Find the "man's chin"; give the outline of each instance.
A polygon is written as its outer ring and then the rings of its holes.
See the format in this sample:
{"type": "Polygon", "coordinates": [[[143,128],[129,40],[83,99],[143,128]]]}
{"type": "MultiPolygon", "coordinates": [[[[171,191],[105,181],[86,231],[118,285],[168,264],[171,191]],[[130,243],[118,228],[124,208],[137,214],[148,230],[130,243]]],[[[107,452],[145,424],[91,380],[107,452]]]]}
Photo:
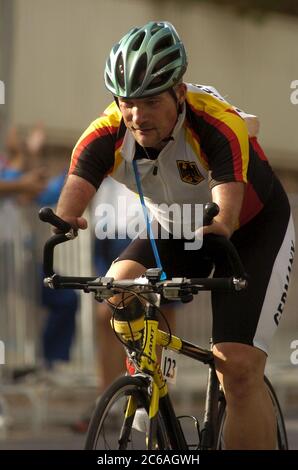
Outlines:
{"type": "Polygon", "coordinates": [[[152,139],[146,137],[136,136],[134,133],[134,137],[135,139],[138,143],[140,145],[143,147],[154,147],[156,144],[156,142],[152,139]]]}

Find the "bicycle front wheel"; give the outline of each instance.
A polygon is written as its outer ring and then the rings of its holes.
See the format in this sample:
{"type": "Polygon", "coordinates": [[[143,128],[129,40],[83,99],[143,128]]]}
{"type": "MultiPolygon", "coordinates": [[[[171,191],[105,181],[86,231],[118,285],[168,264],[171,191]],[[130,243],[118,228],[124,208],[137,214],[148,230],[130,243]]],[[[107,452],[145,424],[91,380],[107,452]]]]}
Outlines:
{"type": "MultiPolygon", "coordinates": [[[[148,409],[149,401],[147,381],[141,377],[125,376],[119,378],[108,388],[99,401],[92,416],[88,430],[85,447],[86,450],[144,450],[148,449],[148,430],[149,426],[148,409]]],[[[168,449],[166,433],[161,416],[158,416],[156,435],[156,440],[154,449],[168,449]]]]}
{"type": "MultiPolygon", "coordinates": [[[[273,387],[273,386],[265,375],[264,379],[270,398],[271,398],[275,415],[277,427],[277,450],[288,450],[288,443],[286,430],[283,416],[280,405],[273,387]]],[[[226,417],[226,402],[224,396],[222,396],[219,402],[218,415],[218,422],[216,442],[216,449],[220,450],[224,447],[223,440],[223,435],[224,425],[226,417]]]]}
{"type": "Polygon", "coordinates": [[[265,375],[264,379],[272,402],[276,418],[277,426],[277,450],[288,450],[288,442],[285,424],[281,408],[277,397],[274,389],[268,378],[265,375]]]}

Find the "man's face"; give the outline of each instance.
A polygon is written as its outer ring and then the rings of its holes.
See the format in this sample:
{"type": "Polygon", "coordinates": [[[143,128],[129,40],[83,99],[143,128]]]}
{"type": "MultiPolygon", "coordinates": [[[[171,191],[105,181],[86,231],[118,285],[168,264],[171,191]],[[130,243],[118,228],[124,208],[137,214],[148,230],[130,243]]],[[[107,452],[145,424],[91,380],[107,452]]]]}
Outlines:
{"type": "MultiPolygon", "coordinates": [[[[143,147],[152,147],[158,149],[163,148],[167,143],[162,141],[170,136],[178,118],[177,104],[174,99],[168,91],[152,97],[133,99],[119,98],[119,107],[123,117],[126,126],[132,133],[136,141],[143,147]]],[[[185,87],[182,83],[177,90],[177,98],[181,104],[185,98],[185,87]]]]}

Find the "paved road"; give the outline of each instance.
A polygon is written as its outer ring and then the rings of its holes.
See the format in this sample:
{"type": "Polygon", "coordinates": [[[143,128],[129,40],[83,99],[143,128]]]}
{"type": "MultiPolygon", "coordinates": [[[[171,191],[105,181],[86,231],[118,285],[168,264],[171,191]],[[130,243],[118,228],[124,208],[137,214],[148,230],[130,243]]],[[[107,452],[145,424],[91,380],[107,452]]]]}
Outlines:
{"type": "MultiPolygon", "coordinates": [[[[83,449],[85,439],[84,435],[79,435],[75,434],[66,427],[51,426],[45,429],[37,434],[29,430],[14,430],[9,433],[6,439],[0,440],[0,450],[55,450],[79,450],[83,449]]],[[[290,449],[298,450],[298,410],[295,418],[292,416],[286,419],[286,424],[288,435],[290,449]]]]}
{"type": "MultiPolygon", "coordinates": [[[[5,390],[9,413],[10,424],[4,432],[0,422],[0,450],[33,449],[33,450],[58,449],[72,450],[84,448],[84,435],[75,435],[71,429],[71,425],[86,409],[86,403],[92,403],[96,396],[96,388],[71,388],[67,391],[35,389],[33,394],[23,387],[15,396],[9,388],[5,390]]],[[[288,399],[289,405],[283,404],[290,449],[298,450],[298,402],[296,398],[296,389],[288,399]]],[[[195,409],[199,412],[189,409],[189,414],[195,414],[201,421],[202,403],[195,401],[195,409]]],[[[183,414],[187,411],[183,409],[183,414]]]]}

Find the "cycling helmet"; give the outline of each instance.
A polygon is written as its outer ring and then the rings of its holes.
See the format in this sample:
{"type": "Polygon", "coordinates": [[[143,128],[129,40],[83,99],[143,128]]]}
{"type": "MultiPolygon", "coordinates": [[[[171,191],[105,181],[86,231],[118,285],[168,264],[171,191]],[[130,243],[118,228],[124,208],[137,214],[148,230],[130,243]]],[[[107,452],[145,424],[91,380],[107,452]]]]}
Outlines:
{"type": "Polygon", "coordinates": [[[131,29],[112,49],[106,63],[105,72],[105,84],[109,91],[118,97],[135,98],[145,97],[161,93],[171,88],[180,81],[187,68],[187,59],[185,49],[173,25],[167,22],[152,22],[147,23],[144,27],[131,29]]]}

